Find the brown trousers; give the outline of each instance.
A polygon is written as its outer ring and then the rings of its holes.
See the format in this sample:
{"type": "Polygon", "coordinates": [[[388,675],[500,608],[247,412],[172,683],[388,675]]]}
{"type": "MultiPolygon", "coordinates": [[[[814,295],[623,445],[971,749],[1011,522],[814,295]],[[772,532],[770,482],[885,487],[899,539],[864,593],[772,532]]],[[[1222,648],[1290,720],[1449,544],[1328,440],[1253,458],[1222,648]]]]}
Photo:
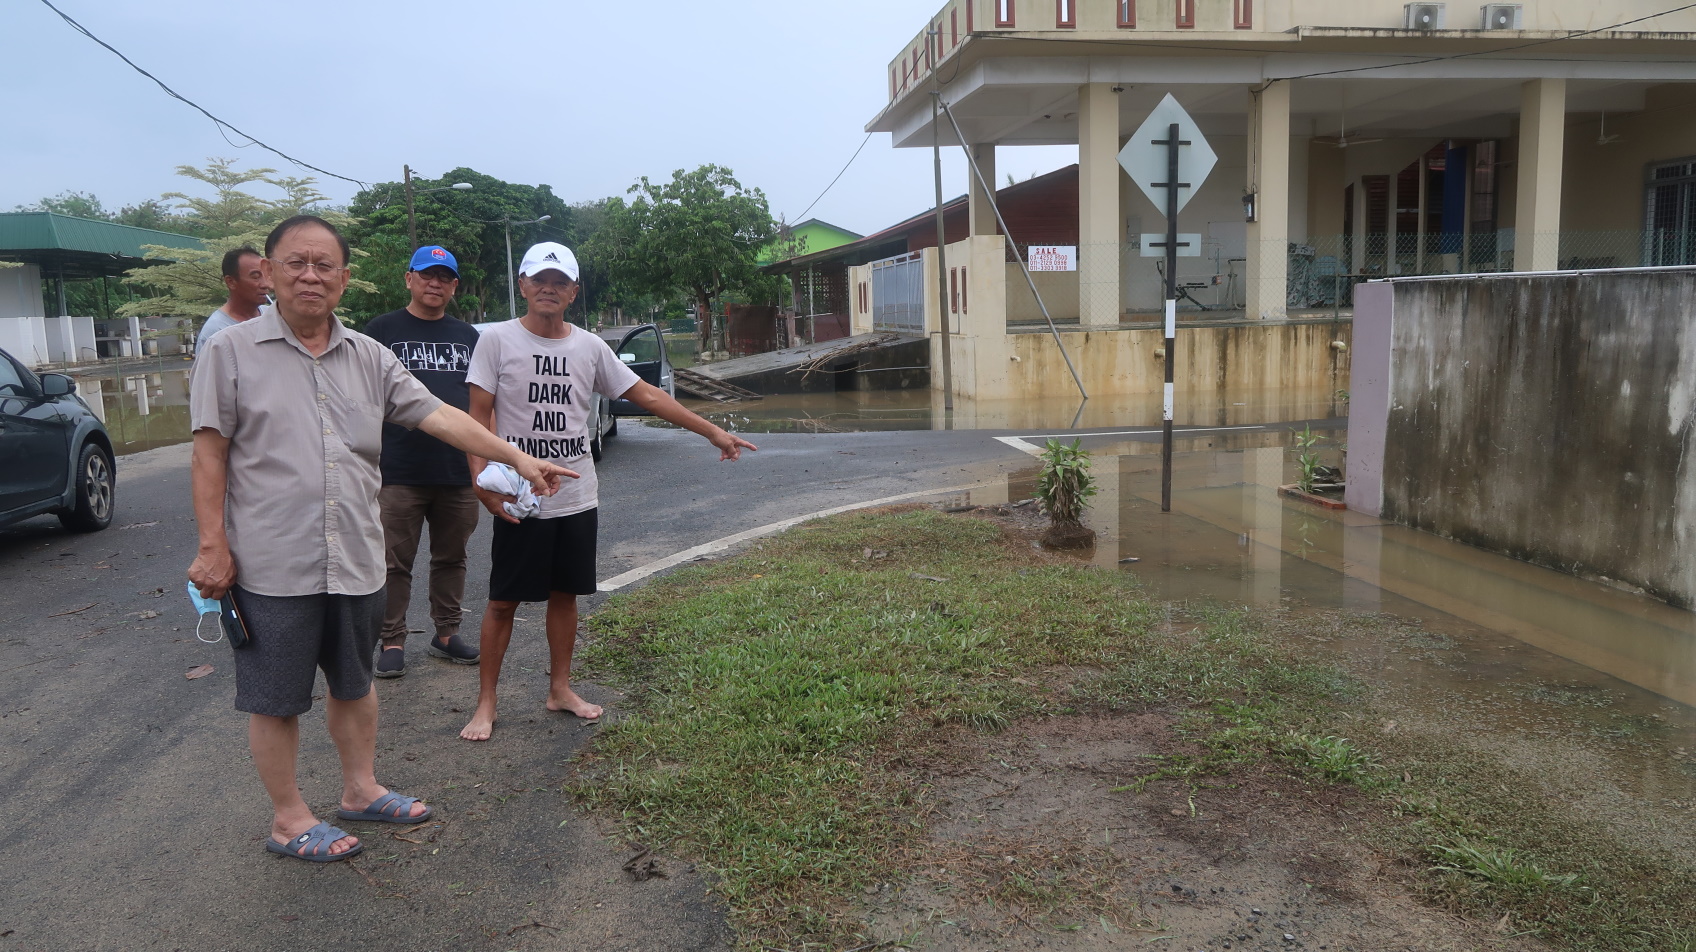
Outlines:
{"type": "Polygon", "coordinates": [[[404,645],[407,633],[406,613],[412,594],[412,569],[424,526],[429,525],[430,547],[429,599],[436,636],[448,636],[460,631],[467,560],[467,542],[475,529],[482,507],[471,486],[428,486],[384,485],[378,493],[385,536],[387,573],[387,604],[382,630],[384,646],[404,645]]]}

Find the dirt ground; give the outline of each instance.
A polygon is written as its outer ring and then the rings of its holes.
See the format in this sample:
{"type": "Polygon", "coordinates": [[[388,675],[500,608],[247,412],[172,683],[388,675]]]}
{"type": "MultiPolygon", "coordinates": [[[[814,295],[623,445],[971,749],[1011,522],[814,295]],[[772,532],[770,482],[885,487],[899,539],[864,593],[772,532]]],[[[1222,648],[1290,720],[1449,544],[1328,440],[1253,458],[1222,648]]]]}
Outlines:
{"type": "MultiPolygon", "coordinates": [[[[1170,715],[1056,715],[1017,724],[997,736],[956,728],[925,750],[906,754],[901,765],[925,789],[933,807],[925,840],[902,865],[907,873],[868,892],[865,911],[869,939],[915,949],[957,952],[1040,948],[1068,952],[1128,949],[1193,950],[1276,950],[1536,952],[1547,947],[1520,935],[1511,921],[1482,925],[1424,905],[1412,891],[1413,872],[1371,848],[1357,835],[1380,808],[1348,788],[1311,783],[1270,761],[1211,778],[1193,793],[1186,782],[1159,781],[1131,790],[1155,757],[1202,752],[1180,736],[1170,715]]],[[[1034,505],[977,509],[964,515],[989,519],[1034,542],[1046,522],[1034,505]]],[[[1064,697],[1078,672],[1056,671],[1043,676],[1042,689],[1064,697]]]]}
{"type": "Polygon", "coordinates": [[[1543,945],[1512,935],[1511,922],[1491,928],[1423,906],[1406,884],[1410,873],[1361,843],[1355,835],[1376,808],[1345,788],[1308,784],[1270,763],[1212,780],[1192,796],[1186,783],[1155,782],[1139,793],[1124,788],[1149,769],[1149,756],[1198,752],[1178,736],[1168,715],[1054,716],[1019,724],[996,737],[959,729],[936,748],[909,759],[915,780],[929,787],[934,808],[928,839],[911,858],[909,883],[884,885],[867,897],[872,938],[927,950],[1053,949],[1080,952],[1123,949],[1226,950],[1539,950],[1543,945]]]}

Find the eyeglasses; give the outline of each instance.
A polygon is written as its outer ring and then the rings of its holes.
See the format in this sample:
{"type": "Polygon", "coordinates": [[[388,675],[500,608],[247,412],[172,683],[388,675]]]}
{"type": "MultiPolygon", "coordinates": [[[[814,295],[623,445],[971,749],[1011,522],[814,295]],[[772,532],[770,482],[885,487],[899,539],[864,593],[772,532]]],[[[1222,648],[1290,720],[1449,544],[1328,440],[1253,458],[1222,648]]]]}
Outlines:
{"type": "Polygon", "coordinates": [[[328,279],[347,269],[346,267],[338,266],[325,262],[310,262],[300,259],[291,259],[284,261],[273,258],[268,259],[280,267],[285,274],[291,277],[297,278],[303,276],[309,269],[322,279],[328,279]]]}
{"type": "Polygon", "coordinates": [[[445,269],[432,268],[424,271],[415,272],[423,280],[445,285],[458,281],[458,276],[445,269]]]}

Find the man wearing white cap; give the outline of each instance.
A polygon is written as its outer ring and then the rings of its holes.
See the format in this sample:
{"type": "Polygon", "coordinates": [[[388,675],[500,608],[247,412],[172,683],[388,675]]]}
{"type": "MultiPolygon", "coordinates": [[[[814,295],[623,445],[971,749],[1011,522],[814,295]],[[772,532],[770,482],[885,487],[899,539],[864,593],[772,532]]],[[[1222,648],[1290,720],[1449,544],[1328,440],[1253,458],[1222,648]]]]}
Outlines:
{"type": "MultiPolygon", "coordinates": [[[[536,514],[519,520],[502,506],[515,498],[478,487],[478,497],[495,518],[488,606],[482,621],[480,691],[476,710],[460,736],[471,741],[488,740],[496,719],[496,688],[519,604],[545,601],[551,672],[547,708],[591,720],[600,717],[601,708],[582,699],[571,687],[570,668],[577,630],[577,597],[595,592],[597,484],[587,428],[591,392],[632,402],[658,417],[703,436],[721,451],[720,460],[737,460],[742,450],[758,448],[695,414],[624,366],[604,341],[565,322],[565,313],[579,292],[577,260],[566,246],[546,241],[527,250],[520,267],[519,290],[528,305],[524,317],[488,327],[473,355],[469,375],[471,416],[506,441],[543,460],[567,466],[581,475],[554,495],[540,498],[536,514]]],[[[471,456],[473,479],[482,472],[488,461],[471,456]]]]}

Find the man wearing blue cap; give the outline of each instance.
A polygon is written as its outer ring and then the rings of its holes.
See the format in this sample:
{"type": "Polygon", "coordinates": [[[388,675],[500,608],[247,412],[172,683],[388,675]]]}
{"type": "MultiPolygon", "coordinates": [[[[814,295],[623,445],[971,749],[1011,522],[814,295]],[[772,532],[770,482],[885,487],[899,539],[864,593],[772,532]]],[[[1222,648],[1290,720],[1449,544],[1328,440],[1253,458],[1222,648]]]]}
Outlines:
{"type": "MultiPolygon", "coordinates": [[[[480,652],[464,643],[459,634],[469,538],[474,531],[481,506],[473,488],[465,454],[422,431],[384,423],[381,461],[382,487],[379,494],[385,538],[387,607],[374,675],[385,678],[401,677],[405,671],[406,612],[411,598],[413,564],[424,525],[429,526],[430,546],[429,600],[435,633],[426,647],[430,655],[460,664],[477,664],[480,652]]],[[[407,307],[373,318],[364,333],[385,345],[436,397],[461,410],[469,410],[467,371],[480,335],[474,327],[446,314],[459,282],[457,260],[447,249],[431,245],[416,250],[404,279],[412,299],[407,307]]]]}

